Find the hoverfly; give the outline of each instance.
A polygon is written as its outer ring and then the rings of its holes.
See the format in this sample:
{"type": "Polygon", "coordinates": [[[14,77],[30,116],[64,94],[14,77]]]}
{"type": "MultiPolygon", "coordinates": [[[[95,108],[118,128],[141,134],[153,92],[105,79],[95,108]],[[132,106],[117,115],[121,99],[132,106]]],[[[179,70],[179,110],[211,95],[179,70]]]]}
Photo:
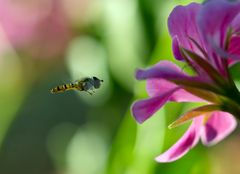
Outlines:
{"type": "Polygon", "coordinates": [[[90,94],[91,96],[94,92],[95,93],[94,89],[98,89],[103,81],[104,80],[97,79],[99,78],[95,77],[90,78],[88,77],[81,80],[78,80],[73,83],[65,84],[57,86],[51,89],[50,88],[50,92],[54,94],[56,93],[60,93],[64,92],[68,90],[75,90],[84,91],[90,94]]]}

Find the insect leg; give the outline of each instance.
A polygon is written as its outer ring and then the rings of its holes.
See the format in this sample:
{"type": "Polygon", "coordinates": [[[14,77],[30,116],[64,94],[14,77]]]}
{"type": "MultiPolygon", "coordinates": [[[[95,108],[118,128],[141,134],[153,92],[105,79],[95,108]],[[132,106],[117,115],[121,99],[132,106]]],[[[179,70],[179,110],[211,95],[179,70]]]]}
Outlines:
{"type": "Polygon", "coordinates": [[[89,91],[84,91],[91,95],[93,95],[93,93],[89,91]]]}

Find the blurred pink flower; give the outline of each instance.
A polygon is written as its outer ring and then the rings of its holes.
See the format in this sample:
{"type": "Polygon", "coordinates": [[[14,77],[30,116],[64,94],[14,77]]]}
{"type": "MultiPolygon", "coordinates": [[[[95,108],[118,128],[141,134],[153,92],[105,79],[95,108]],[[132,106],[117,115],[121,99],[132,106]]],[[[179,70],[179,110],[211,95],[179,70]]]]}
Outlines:
{"type": "Polygon", "coordinates": [[[44,0],[24,1],[0,0],[0,25],[5,33],[12,46],[18,49],[25,50],[31,55],[35,57],[56,57],[63,53],[63,49],[66,45],[70,35],[67,20],[65,20],[65,15],[62,10],[61,1],[57,0],[44,0]]]}
{"type": "Polygon", "coordinates": [[[196,108],[186,113],[170,125],[170,128],[175,127],[187,121],[192,119],[191,125],[181,139],[167,151],[155,159],[160,162],[170,162],[180,158],[196,145],[200,138],[204,145],[212,145],[217,143],[223,139],[235,129],[237,123],[234,117],[240,118],[240,94],[231,77],[229,71],[229,66],[240,60],[240,2],[230,2],[226,0],[210,0],[203,4],[192,3],[186,6],[177,6],[170,15],[168,21],[168,25],[169,31],[172,37],[172,45],[175,58],[181,61],[185,61],[194,71],[196,75],[192,76],[187,74],[176,65],[168,61],[162,61],[148,69],[142,70],[137,70],[136,77],[139,80],[147,79],[147,91],[150,97],[149,99],[140,100],[135,102],[132,107],[132,114],[140,124],[150,117],[168,101],[183,102],[205,102],[206,105],[196,108]]]}

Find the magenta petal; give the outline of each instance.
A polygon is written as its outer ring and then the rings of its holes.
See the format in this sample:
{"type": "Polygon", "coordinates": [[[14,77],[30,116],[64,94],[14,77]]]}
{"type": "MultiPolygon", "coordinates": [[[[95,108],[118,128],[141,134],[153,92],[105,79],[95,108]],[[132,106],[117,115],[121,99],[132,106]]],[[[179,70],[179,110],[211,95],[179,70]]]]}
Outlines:
{"type": "Polygon", "coordinates": [[[231,24],[231,28],[232,27],[234,32],[240,32],[240,12],[234,19],[231,24]]]}
{"type": "Polygon", "coordinates": [[[228,50],[229,53],[232,54],[236,54],[240,55],[240,36],[233,36],[232,38],[231,36],[230,44],[228,50]]]}
{"type": "Polygon", "coordinates": [[[207,43],[209,42],[209,39],[212,40],[216,43],[218,43],[219,48],[224,48],[224,43],[226,36],[228,28],[233,20],[237,15],[240,11],[240,3],[236,2],[232,2],[225,0],[210,0],[204,4],[199,13],[197,18],[198,22],[198,25],[201,31],[201,33],[207,43]]]}
{"type": "Polygon", "coordinates": [[[196,145],[199,140],[200,136],[202,120],[202,117],[199,117],[194,119],[191,125],[182,137],[178,140],[176,144],[175,144],[168,150],[156,158],[156,161],[161,162],[171,162],[176,160],[180,158],[187,153],[190,149],[196,145]]]}
{"type": "Polygon", "coordinates": [[[173,63],[169,61],[160,61],[159,63],[149,68],[144,70],[140,69],[138,69],[136,73],[136,77],[139,81],[140,80],[151,78],[166,78],[164,79],[171,78],[183,78],[188,76],[177,66],[173,63]]]}
{"type": "Polygon", "coordinates": [[[201,53],[199,49],[192,42],[189,38],[190,37],[196,41],[203,49],[203,43],[199,33],[197,24],[196,23],[196,19],[198,12],[200,9],[202,5],[196,3],[192,3],[186,6],[179,6],[175,7],[171,14],[169,16],[168,21],[168,25],[169,31],[173,39],[172,48],[173,46],[173,52],[176,59],[181,60],[182,60],[182,57],[178,50],[179,46],[180,45],[185,48],[194,52],[197,54],[201,55],[201,53]]]}
{"type": "MultiPolygon", "coordinates": [[[[160,95],[162,95],[167,92],[176,88],[177,86],[175,84],[163,79],[149,79],[151,80],[147,80],[147,90],[148,94],[152,97],[160,95]]],[[[183,89],[179,89],[173,93],[169,99],[170,101],[183,102],[203,102],[204,100],[196,96],[195,96],[188,92],[183,89]]]]}
{"type": "Polygon", "coordinates": [[[169,98],[172,94],[174,92],[180,88],[175,88],[165,93],[162,93],[162,95],[157,96],[147,99],[134,102],[131,109],[132,110],[132,114],[136,120],[140,123],[142,123],[150,117],[166,103],[169,98]]]}
{"type": "MultiPolygon", "coordinates": [[[[234,36],[234,39],[231,38],[230,43],[231,44],[232,41],[232,45],[229,46],[232,47],[227,51],[226,51],[222,48],[219,46],[217,42],[213,42],[215,41],[209,37],[208,40],[209,43],[212,49],[219,55],[223,58],[228,58],[234,60],[234,62],[236,62],[240,60],[240,55],[238,54],[239,50],[237,50],[239,46],[235,44],[239,42],[237,37],[234,36]]],[[[222,70],[224,70],[224,66],[223,65],[222,70]]],[[[221,69],[220,70],[221,72],[221,69]]]]}
{"type": "Polygon", "coordinates": [[[209,79],[205,76],[195,76],[193,77],[189,76],[185,73],[177,66],[173,63],[168,61],[160,61],[159,63],[149,68],[145,69],[138,69],[136,72],[136,77],[138,80],[153,79],[160,78],[158,79],[163,79],[179,83],[187,83],[188,86],[192,86],[190,85],[197,87],[206,88],[207,85],[209,85],[209,79]]]}
{"type": "Polygon", "coordinates": [[[215,111],[217,112],[213,112],[213,113],[208,120],[204,127],[201,137],[203,144],[208,145],[213,145],[217,143],[223,139],[227,136],[236,128],[237,124],[236,120],[235,119],[231,114],[225,112],[215,111]]]}
{"type": "Polygon", "coordinates": [[[231,60],[228,60],[229,64],[229,65],[233,65],[233,64],[238,62],[239,60],[240,62],[240,37],[238,36],[233,36],[230,41],[229,47],[228,49],[228,53],[231,55],[239,55],[239,57],[235,58],[235,59],[230,56],[229,59],[231,60]]]}
{"type": "Polygon", "coordinates": [[[176,35],[174,38],[173,36],[172,43],[172,48],[174,56],[177,60],[184,60],[184,59],[181,54],[179,44],[179,42],[176,35]]]}

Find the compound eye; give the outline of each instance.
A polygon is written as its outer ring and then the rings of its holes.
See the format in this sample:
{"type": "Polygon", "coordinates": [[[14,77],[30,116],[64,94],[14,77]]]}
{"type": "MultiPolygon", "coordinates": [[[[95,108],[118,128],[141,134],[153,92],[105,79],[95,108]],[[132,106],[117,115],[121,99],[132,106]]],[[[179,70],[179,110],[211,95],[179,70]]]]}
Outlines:
{"type": "Polygon", "coordinates": [[[95,80],[94,83],[94,88],[99,88],[101,84],[100,85],[100,80],[95,80]]]}
{"type": "Polygon", "coordinates": [[[93,80],[96,81],[101,81],[96,77],[94,75],[93,80]]]}

